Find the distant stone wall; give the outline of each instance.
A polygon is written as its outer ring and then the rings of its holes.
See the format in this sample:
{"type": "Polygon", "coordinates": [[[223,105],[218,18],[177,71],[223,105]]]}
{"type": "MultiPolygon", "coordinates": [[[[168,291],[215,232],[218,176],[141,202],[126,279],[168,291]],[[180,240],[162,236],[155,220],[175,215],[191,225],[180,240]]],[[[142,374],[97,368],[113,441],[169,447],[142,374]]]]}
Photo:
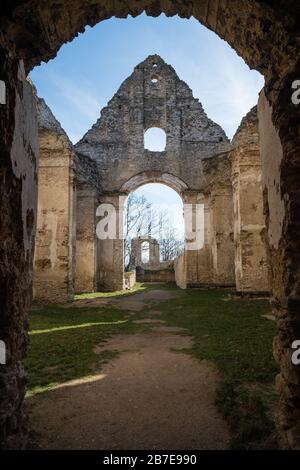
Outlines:
{"type": "Polygon", "coordinates": [[[149,235],[144,237],[140,236],[131,240],[131,265],[136,271],[136,280],[139,282],[175,282],[174,263],[172,260],[168,261],[160,261],[160,246],[157,240],[149,235]],[[149,243],[149,258],[147,262],[143,262],[142,251],[142,247],[143,243],[149,243]]]}
{"type": "Polygon", "coordinates": [[[183,288],[181,289],[186,289],[187,285],[186,280],[186,270],[185,253],[184,253],[178,257],[174,260],[174,269],[175,281],[178,287],[183,288]]]}
{"type": "Polygon", "coordinates": [[[236,285],[237,291],[246,292],[269,292],[265,237],[265,221],[263,210],[262,171],[258,128],[257,107],[254,107],[244,118],[233,139],[233,149],[230,155],[232,166],[232,178],[234,201],[234,212],[235,264],[236,285]]]}
{"type": "Polygon", "coordinates": [[[133,271],[127,272],[124,273],[124,288],[129,290],[133,288],[136,283],[136,272],[134,269],[133,271]]]}
{"type": "Polygon", "coordinates": [[[43,301],[55,303],[68,301],[73,299],[74,291],[75,256],[75,230],[76,225],[75,206],[76,201],[75,192],[74,154],[72,145],[67,136],[62,129],[43,100],[38,100],[38,112],[40,155],[38,183],[38,205],[37,228],[34,265],[34,296],[37,301],[43,301]]]}
{"type": "Polygon", "coordinates": [[[144,268],[139,266],[136,270],[136,278],[138,282],[157,282],[166,283],[175,282],[175,274],[174,269],[173,262],[166,262],[163,268],[163,262],[161,267],[156,269],[144,268]]]}

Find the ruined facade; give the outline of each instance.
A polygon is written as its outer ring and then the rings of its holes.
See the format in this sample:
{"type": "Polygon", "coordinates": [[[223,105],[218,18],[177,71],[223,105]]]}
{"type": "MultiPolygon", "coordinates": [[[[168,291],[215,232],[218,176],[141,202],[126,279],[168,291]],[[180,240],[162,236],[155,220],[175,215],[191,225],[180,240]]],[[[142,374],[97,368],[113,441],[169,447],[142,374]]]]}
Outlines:
{"type": "MultiPolygon", "coordinates": [[[[82,172],[81,166],[91,163],[96,166],[99,184],[98,195],[100,203],[112,205],[117,215],[116,229],[119,235],[113,240],[104,239],[95,241],[98,247],[94,262],[89,265],[95,267],[94,282],[98,289],[119,290],[124,287],[123,269],[124,261],[124,252],[122,236],[122,226],[123,208],[126,196],[143,184],[153,182],[164,183],[179,193],[184,201],[186,225],[191,227],[186,239],[186,256],[187,260],[185,277],[187,286],[212,285],[234,285],[234,248],[233,241],[231,167],[228,158],[230,143],[221,127],[207,117],[200,102],[194,98],[191,90],[188,85],[179,79],[174,69],[158,56],[150,56],[135,68],[132,75],[125,81],[105,108],[101,111],[101,115],[96,123],[74,147],[78,158],[78,171],[82,172]],[[166,149],[161,152],[153,152],[144,148],[144,133],[151,127],[159,127],[166,132],[166,149]],[[199,214],[195,212],[198,205],[203,206],[199,214]]],[[[94,186],[90,179],[92,172],[86,172],[85,186],[94,186]]],[[[80,273],[76,275],[80,284],[80,273]]],[[[91,219],[89,225],[94,225],[91,219]]]]}
{"type": "Polygon", "coordinates": [[[234,213],[235,269],[236,288],[238,292],[269,292],[268,272],[267,267],[265,235],[265,218],[263,212],[262,171],[257,111],[255,106],[244,118],[232,141],[232,149],[230,156],[232,167],[232,177],[234,208],[234,213]]]}
{"type": "Polygon", "coordinates": [[[34,268],[34,297],[40,301],[47,301],[51,298],[54,303],[64,302],[73,299],[74,293],[75,259],[76,202],[75,179],[75,156],[72,144],[50,110],[42,99],[37,99],[40,153],[38,181],[38,210],[34,268]]]}
{"type": "Polygon", "coordinates": [[[62,44],[72,39],[87,26],[112,17],[136,16],[144,11],[154,17],[162,13],[188,18],[193,16],[231,45],[250,67],[259,71],[265,76],[265,91],[259,107],[260,128],[267,131],[262,142],[263,193],[266,216],[266,230],[274,311],[277,319],[278,331],[274,348],[281,371],[278,381],[281,397],[278,428],[283,447],[300,448],[300,369],[290,361],[292,340],[299,339],[300,292],[299,288],[300,270],[299,263],[300,241],[299,208],[300,183],[299,130],[300,107],[297,100],[292,101],[293,84],[300,77],[299,44],[300,7],[298,0],[232,0],[228,2],[205,0],[162,0],[122,1],[86,0],[58,1],[50,0],[41,4],[36,0],[22,0],[3,5],[0,20],[0,78],[5,84],[6,102],[0,105],[0,187],[1,210],[0,215],[0,310],[1,338],[7,346],[8,355],[7,364],[0,369],[1,382],[0,407],[1,446],[5,448],[22,448],[26,443],[26,428],[22,404],[25,390],[25,383],[22,363],[26,350],[28,323],[27,319],[32,293],[33,251],[37,209],[37,161],[38,155],[37,122],[34,96],[26,81],[26,73],[43,60],[53,58],[62,44]]]}
{"type": "Polygon", "coordinates": [[[142,238],[134,240],[132,246],[134,267],[138,267],[137,280],[176,281],[181,288],[200,286],[236,286],[237,292],[268,292],[265,234],[265,221],[263,213],[262,176],[257,112],[256,107],[245,116],[231,144],[221,128],[207,117],[200,102],[194,98],[188,85],[180,80],[173,68],[157,56],[151,56],[139,64],[103,110],[97,122],[73,148],[66,135],[43,100],[38,100],[39,136],[41,149],[39,184],[38,226],[35,259],[35,297],[43,301],[43,294],[51,303],[71,299],[74,292],[75,238],[76,230],[76,291],[120,290],[125,287],[124,267],[123,212],[127,195],[141,185],[150,182],[162,182],[177,191],[183,199],[186,230],[184,254],[165,268],[160,265],[158,243],[149,237],[150,261],[147,266],[142,266],[141,251],[142,238]],[[157,125],[166,132],[166,149],[160,152],[146,150],[144,143],[145,130],[157,125]],[[96,227],[110,207],[115,223],[113,239],[97,236],[96,227]],[[74,167],[76,167],[76,195],[74,187],[74,167]],[[51,190],[55,192],[56,197],[52,199],[48,197],[51,190]]]}

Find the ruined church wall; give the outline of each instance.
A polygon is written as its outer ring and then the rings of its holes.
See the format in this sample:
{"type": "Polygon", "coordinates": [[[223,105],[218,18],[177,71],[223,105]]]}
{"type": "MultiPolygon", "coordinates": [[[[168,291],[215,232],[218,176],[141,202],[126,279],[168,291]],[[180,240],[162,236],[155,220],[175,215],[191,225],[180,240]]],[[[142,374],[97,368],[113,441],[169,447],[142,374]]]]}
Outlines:
{"type": "Polygon", "coordinates": [[[96,274],[97,278],[97,291],[117,291],[125,288],[124,271],[124,251],[123,226],[124,206],[125,198],[118,193],[104,197],[100,197],[100,204],[110,204],[114,209],[114,215],[113,217],[116,222],[115,231],[115,236],[112,238],[97,238],[97,270],[96,274]]]}
{"type": "Polygon", "coordinates": [[[149,57],[135,68],[131,76],[126,79],[106,107],[102,109],[100,118],[75,146],[77,152],[94,160],[97,164],[103,193],[119,191],[126,182],[137,175],[144,174],[154,181],[160,175],[167,173],[181,179],[190,190],[204,189],[206,182],[203,159],[227,152],[230,148],[230,143],[223,129],[207,117],[199,100],[193,97],[192,91],[185,82],[179,79],[174,69],[157,55],[149,57]],[[144,148],[144,132],[151,127],[162,128],[166,134],[166,149],[161,152],[150,151],[144,148]]]}
{"type": "Polygon", "coordinates": [[[92,292],[96,290],[97,281],[96,276],[97,251],[96,226],[96,212],[98,201],[96,192],[90,189],[77,189],[77,202],[76,213],[77,217],[76,232],[76,264],[75,287],[75,293],[92,292]]]}
{"type": "Polygon", "coordinates": [[[174,267],[175,281],[178,287],[183,288],[181,289],[186,289],[187,286],[186,281],[186,270],[185,253],[184,253],[178,257],[174,260],[174,267]]]}
{"type": "Polygon", "coordinates": [[[235,255],[233,231],[233,207],[232,190],[231,186],[227,186],[214,191],[211,195],[210,201],[211,211],[211,235],[212,239],[211,243],[212,253],[212,271],[213,275],[212,284],[218,286],[235,286],[236,281],[235,277],[234,260],[235,255]]]}
{"type": "Polygon", "coordinates": [[[40,155],[38,183],[38,204],[37,227],[34,266],[34,296],[37,301],[54,303],[72,300],[74,294],[76,215],[76,208],[74,158],[74,153],[70,141],[54,119],[52,114],[43,101],[40,101],[38,110],[40,155]]]}

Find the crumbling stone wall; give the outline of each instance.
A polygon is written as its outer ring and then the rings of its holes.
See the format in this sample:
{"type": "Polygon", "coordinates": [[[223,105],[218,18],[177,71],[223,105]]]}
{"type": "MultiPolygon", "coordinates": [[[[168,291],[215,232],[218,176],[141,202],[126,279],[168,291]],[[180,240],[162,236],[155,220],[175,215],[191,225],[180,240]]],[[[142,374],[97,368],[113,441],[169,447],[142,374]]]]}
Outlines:
{"type": "Polygon", "coordinates": [[[1,394],[0,414],[2,447],[19,447],[23,446],[22,371],[18,366],[23,357],[27,326],[26,318],[31,296],[32,257],[33,239],[28,246],[24,226],[28,226],[28,232],[31,236],[35,223],[35,212],[30,200],[34,200],[36,184],[34,179],[36,154],[35,149],[36,136],[34,125],[27,126],[34,113],[27,96],[23,92],[25,75],[19,72],[24,63],[27,71],[40,62],[54,57],[62,44],[70,40],[88,24],[93,25],[112,16],[125,17],[129,14],[136,16],[145,10],[149,15],[156,16],[163,12],[169,15],[177,14],[186,18],[193,16],[229,43],[244,59],[249,66],[263,73],[265,77],[266,110],[274,126],[274,133],[280,141],[282,152],[280,165],[273,167],[276,190],[272,189],[271,180],[266,179],[264,190],[265,201],[269,201],[269,192],[275,196],[268,208],[267,229],[269,238],[275,237],[276,243],[271,247],[272,277],[272,289],[274,296],[274,307],[278,313],[278,347],[281,352],[280,364],[283,370],[284,386],[281,390],[281,410],[283,419],[280,423],[279,430],[285,447],[299,448],[300,394],[299,383],[300,369],[282,360],[290,354],[292,339],[299,339],[299,315],[300,307],[299,284],[299,263],[300,241],[299,208],[300,180],[299,135],[300,107],[291,102],[292,83],[300,77],[299,31],[300,6],[298,0],[232,0],[228,2],[214,2],[207,0],[143,0],[139,2],[120,0],[109,2],[105,0],[67,0],[63,1],[51,0],[42,3],[37,0],[10,1],[4,5],[0,19],[0,79],[5,81],[7,88],[7,106],[0,106],[0,121],[1,215],[0,274],[1,290],[1,330],[6,342],[12,346],[9,366],[1,369],[1,378],[7,386],[7,373],[11,374],[10,383],[1,394]],[[22,171],[16,172],[14,154],[22,171]],[[276,202],[281,205],[276,217],[276,202]],[[16,391],[18,395],[17,401],[13,396],[16,391]],[[25,223],[24,212],[28,215],[25,223]],[[282,222],[278,228],[276,221],[282,222]]]}
{"type": "Polygon", "coordinates": [[[149,236],[145,237],[140,236],[132,239],[131,242],[131,268],[136,270],[136,279],[140,282],[175,282],[174,264],[173,260],[161,262],[160,260],[160,246],[157,240],[149,236]],[[142,256],[142,247],[143,243],[149,243],[149,260],[144,263],[142,256]]]}
{"type": "Polygon", "coordinates": [[[75,146],[77,152],[92,159],[97,163],[103,192],[119,191],[124,184],[136,175],[143,173],[150,175],[168,173],[183,180],[190,189],[201,190],[206,184],[202,161],[203,159],[230,150],[229,141],[221,127],[208,118],[198,100],[194,98],[191,90],[186,83],[180,80],[173,68],[156,55],[152,55],[135,67],[134,72],[124,82],[106,107],[102,109],[100,118],[75,146]],[[166,149],[162,152],[153,152],[144,148],[144,132],[151,127],[161,127],[166,133],[166,149]],[[152,82],[153,77],[157,77],[157,82],[152,82]]]}
{"type": "Polygon", "coordinates": [[[37,199],[37,167],[38,151],[36,103],[32,87],[26,79],[23,61],[19,61],[9,56],[0,47],[0,77],[6,84],[6,104],[0,105],[0,210],[0,338],[6,345],[6,365],[0,365],[0,449],[23,449],[27,442],[27,420],[24,412],[23,403],[25,394],[26,378],[22,362],[27,349],[28,313],[32,298],[32,277],[34,244],[36,225],[37,199]]]}
{"type": "Polygon", "coordinates": [[[259,136],[258,128],[257,107],[254,107],[244,118],[233,139],[233,149],[230,154],[232,165],[232,177],[234,204],[234,227],[235,249],[235,274],[237,291],[244,292],[269,292],[269,287],[266,254],[265,227],[265,218],[263,213],[262,176],[259,136]]]}
{"type": "Polygon", "coordinates": [[[157,240],[149,236],[139,236],[131,240],[131,267],[135,268],[138,266],[142,266],[145,268],[155,268],[159,267],[160,263],[160,246],[157,240]],[[149,260],[146,262],[143,261],[142,254],[142,245],[146,242],[149,246],[149,260]]]}
{"type": "Polygon", "coordinates": [[[96,228],[96,211],[98,204],[98,196],[95,190],[87,189],[77,189],[76,223],[76,264],[75,287],[75,293],[90,292],[97,291],[96,276],[97,248],[95,226],[96,228]]]}
{"type": "MultiPolygon", "coordinates": [[[[194,98],[191,90],[186,83],[180,80],[173,68],[167,64],[157,55],[152,55],[136,66],[131,76],[127,78],[105,108],[101,112],[101,116],[95,124],[75,146],[76,151],[83,163],[85,157],[96,164],[101,187],[99,195],[101,202],[112,202],[118,214],[122,217],[122,208],[118,206],[118,196],[124,196],[144,183],[155,182],[162,182],[179,192],[186,204],[196,205],[205,193],[207,198],[215,194],[210,210],[214,217],[214,237],[217,241],[214,246],[215,264],[212,260],[212,240],[207,238],[205,248],[191,248],[191,240],[188,248],[190,252],[186,255],[187,281],[188,285],[200,285],[212,283],[224,285],[234,285],[232,249],[233,243],[230,233],[232,232],[232,217],[227,215],[232,211],[230,172],[230,164],[227,159],[230,143],[221,127],[207,117],[200,102],[194,98]],[[166,149],[161,152],[153,152],[144,148],[144,132],[151,127],[161,127],[166,133],[166,149]],[[218,204],[217,191],[221,191],[220,203],[218,204]]],[[[123,249],[119,240],[100,240],[98,250],[98,286],[120,290],[122,281],[118,273],[123,270],[123,249]]],[[[206,217],[206,231],[213,220],[206,217]]],[[[116,225],[122,225],[119,219],[116,225]]]]}
{"type": "MultiPolygon", "coordinates": [[[[281,189],[279,175],[279,170],[282,164],[284,155],[279,135],[272,121],[272,109],[266,98],[264,88],[260,94],[258,106],[260,145],[262,164],[262,183],[267,226],[266,231],[266,237],[268,244],[268,254],[269,280],[272,287],[272,307],[277,320],[281,327],[273,343],[274,357],[280,366],[281,370],[275,381],[280,395],[280,405],[277,415],[277,422],[280,433],[281,446],[299,448],[300,416],[299,408],[294,405],[298,403],[300,393],[298,367],[292,364],[291,357],[293,351],[291,347],[294,337],[300,338],[298,323],[298,318],[300,310],[297,301],[297,293],[293,294],[294,299],[287,302],[285,295],[293,287],[285,284],[285,274],[281,251],[283,243],[282,236],[284,229],[285,215],[284,200],[281,189]],[[290,309],[291,320],[288,315],[290,309]]],[[[292,274],[288,281],[293,285],[293,278],[292,274]]],[[[297,202],[292,198],[291,204],[293,205],[297,202]]],[[[288,263],[288,258],[285,258],[284,263],[288,263]]]]}
{"type": "Polygon", "coordinates": [[[98,178],[96,164],[92,160],[77,153],[75,157],[76,175],[76,263],[75,286],[75,292],[79,293],[84,292],[91,292],[97,290],[97,251],[96,222],[96,211],[99,204],[99,199],[100,184],[98,178]]]}
{"type": "Polygon", "coordinates": [[[76,228],[75,207],[75,189],[74,154],[72,144],[46,104],[41,98],[37,100],[38,113],[40,153],[38,187],[38,209],[36,243],[35,249],[34,294],[36,300],[56,303],[68,301],[73,299],[74,291],[75,251],[75,232],[76,228]]]}

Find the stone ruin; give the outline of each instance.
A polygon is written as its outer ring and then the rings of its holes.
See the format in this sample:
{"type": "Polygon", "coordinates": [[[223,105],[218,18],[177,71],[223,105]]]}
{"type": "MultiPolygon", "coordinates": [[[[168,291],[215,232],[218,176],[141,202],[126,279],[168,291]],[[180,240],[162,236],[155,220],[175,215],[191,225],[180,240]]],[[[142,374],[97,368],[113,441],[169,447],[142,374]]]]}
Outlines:
{"type": "Polygon", "coordinates": [[[175,282],[174,260],[166,261],[160,261],[160,246],[157,240],[149,236],[145,237],[139,236],[131,240],[131,258],[130,269],[136,271],[136,280],[140,282],[160,282],[164,283],[175,282]],[[149,259],[146,261],[143,260],[143,245],[148,245],[149,255],[149,259]]]}
{"type": "MultiPolygon", "coordinates": [[[[209,270],[212,279],[222,281],[224,259],[221,248],[227,243],[238,263],[231,264],[233,277],[239,289],[250,286],[252,275],[243,276],[246,282],[241,281],[241,273],[258,265],[263,273],[265,256],[261,256],[262,262],[252,264],[255,251],[251,249],[251,239],[255,247],[259,240],[259,226],[265,226],[264,231],[267,249],[267,261],[273,309],[276,317],[278,330],[274,343],[274,355],[281,369],[276,381],[280,396],[277,418],[277,426],[282,448],[300,448],[300,368],[291,362],[292,342],[299,339],[299,320],[300,302],[299,277],[300,226],[299,222],[300,166],[299,150],[300,120],[299,92],[297,85],[300,75],[299,48],[299,2],[295,0],[232,0],[228,2],[205,0],[161,0],[125,1],[83,0],[61,1],[13,0],[4,5],[0,17],[0,78],[1,82],[0,127],[1,152],[0,167],[1,202],[0,223],[0,305],[1,338],[7,346],[7,364],[0,369],[1,387],[0,416],[1,448],[24,448],[27,439],[26,418],[24,411],[25,376],[22,364],[28,341],[28,317],[32,296],[34,242],[37,222],[37,174],[39,157],[36,100],[32,88],[26,80],[27,73],[40,63],[54,57],[61,46],[72,39],[88,25],[92,26],[101,21],[113,17],[124,18],[129,14],[136,16],[144,12],[155,17],[162,13],[188,18],[193,17],[229,43],[251,68],[258,70],[265,77],[265,85],[258,102],[258,129],[262,174],[261,178],[264,212],[263,223],[256,215],[253,228],[243,216],[243,209],[246,205],[245,193],[239,196],[240,189],[246,182],[247,169],[245,151],[239,152],[244,144],[237,138],[230,166],[224,154],[225,174],[230,174],[237,158],[234,192],[233,229],[224,236],[222,224],[213,214],[227,198],[220,197],[224,188],[219,186],[217,195],[211,195],[204,208],[204,219],[210,222],[204,235],[205,247],[212,245],[191,257],[187,251],[177,262],[177,283],[190,284],[194,277],[204,279],[200,261],[207,262],[215,269],[209,270]],[[236,220],[237,214],[241,215],[241,222],[236,220]]],[[[98,259],[100,247],[94,241],[94,232],[85,229],[85,216],[80,210],[77,218],[76,265],[81,267],[75,278],[75,290],[98,288],[101,282],[107,288],[110,275],[105,259],[101,270],[96,262],[96,276],[92,275],[90,267],[93,261],[98,259]]],[[[90,190],[78,164],[76,168],[77,188],[69,184],[70,194],[64,196],[72,202],[75,191],[82,194],[81,202],[76,196],[76,207],[82,206],[95,217],[94,205],[101,190],[95,162],[86,158],[88,172],[95,178],[94,193],[90,190]]],[[[72,276],[71,259],[75,258],[70,248],[61,250],[53,243],[49,254],[49,240],[57,235],[48,232],[40,260],[58,258],[64,284],[58,296],[71,299],[72,276]]],[[[67,225],[57,224],[67,239],[70,232],[71,221],[67,225]]],[[[172,177],[171,181],[180,194],[188,191],[172,177]]],[[[57,140],[64,150],[74,152],[62,138],[57,140]]],[[[70,220],[70,207],[65,206],[66,218],[70,220]]],[[[66,171],[72,181],[71,164],[66,171]]],[[[207,162],[203,159],[203,170],[207,170],[207,162]]],[[[226,220],[227,230],[231,223],[228,216],[226,220]]],[[[39,285],[35,279],[37,299],[39,285]]],[[[75,148],[74,159],[80,158],[75,148]]],[[[170,174],[162,178],[170,182],[170,174]]],[[[115,256],[114,267],[120,262],[115,256]]],[[[252,140],[253,150],[258,145],[252,140]]],[[[52,210],[49,203],[46,212],[52,210]]],[[[48,197],[54,199],[53,191],[48,197]]],[[[207,197],[205,190],[201,195],[207,197]]]]}
{"type": "MultiPolygon", "coordinates": [[[[268,291],[262,198],[261,171],[257,111],[255,107],[245,118],[231,143],[222,128],[207,117],[200,102],[194,97],[190,88],[161,57],[154,55],[139,64],[102,111],[98,120],[76,145],[72,146],[67,136],[43,100],[38,100],[40,155],[38,214],[35,260],[34,292],[37,300],[49,302],[72,300],[74,292],[87,292],[97,290],[122,290],[125,286],[124,268],[123,209],[127,195],[144,184],[152,182],[164,183],[179,193],[184,203],[185,223],[194,227],[186,234],[184,254],[167,266],[160,266],[160,276],[153,274],[154,265],[147,266],[140,278],[175,280],[180,287],[205,286],[236,286],[238,291],[247,292],[268,291]],[[97,218],[96,209],[99,204],[111,204],[115,210],[117,235],[116,239],[98,239],[96,233],[97,218]],[[166,134],[166,149],[160,152],[147,150],[144,145],[144,132],[153,126],[163,129],[166,134]]],[[[159,263],[159,247],[150,239],[151,263],[159,263]]]]}

